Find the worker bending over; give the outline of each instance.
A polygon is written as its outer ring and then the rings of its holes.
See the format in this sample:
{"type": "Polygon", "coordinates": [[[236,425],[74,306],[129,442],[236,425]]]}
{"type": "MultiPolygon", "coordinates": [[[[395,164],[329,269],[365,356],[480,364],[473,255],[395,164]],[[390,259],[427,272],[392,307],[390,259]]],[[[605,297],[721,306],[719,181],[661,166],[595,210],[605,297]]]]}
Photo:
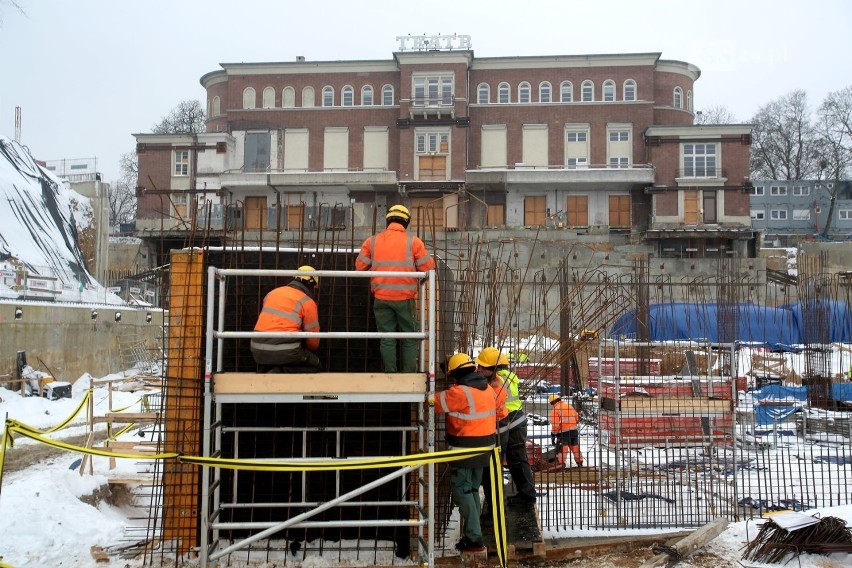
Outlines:
{"type": "MultiPolygon", "coordinates": [[[[319,332],[318,308],[314,293],[318,286],[318,278],[308,273],[315,272],[314,268],[308,265],[299,267],[297,271],[307,273],[297,276],[288,284],[274,289],[266,295],[254,331],[261,332],[319,332]]],[[[256,363],[267,372],[288,373],[316,372],[321,370],[321,364],[316,354],[319,346],[319,338],[260,337],[251,339],[251,350],[256,363]]]]}
{"type": "Polygon", "coordinates": [[[572,405],[563,401],[560,395],[552,394],[548,398],[549,403],[553,406],[550,419],[553,441],[556,448],[556,456],[557,464],[568,467],[568,455],[569,451],[573,454],[573,458],[577,466],[582,466],[584,461],[579,443],[579,415],[572,405]]]}

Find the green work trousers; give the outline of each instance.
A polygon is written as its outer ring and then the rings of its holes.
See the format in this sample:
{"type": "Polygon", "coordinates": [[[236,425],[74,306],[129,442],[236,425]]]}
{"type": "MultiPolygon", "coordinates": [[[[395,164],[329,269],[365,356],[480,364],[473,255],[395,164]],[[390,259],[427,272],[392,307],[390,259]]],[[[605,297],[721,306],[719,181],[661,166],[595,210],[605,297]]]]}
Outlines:
{"type": "MultiPolygon", "coordinates": [[[[373,305],[377,331],[382,332],[419,332],[418,324],[415,313],[415,299],[396,301],[374,299],[373,305]]],[[[393,338],[381,338],[380,343],[380,351],[386,373],[412,373],[417,371],[418,339],[401,339],[402,357],[401,366],[397,366],[397,340],[393,338]]]]}
{"type": "Polygon", "coordinates": [[[482,483],[483,468],[451,467],[452,499],[459,508],[462,525],[463,535],[473,542],[482,543],[483,537],[480,523],[481,505],[479,489],[482,483]]]}

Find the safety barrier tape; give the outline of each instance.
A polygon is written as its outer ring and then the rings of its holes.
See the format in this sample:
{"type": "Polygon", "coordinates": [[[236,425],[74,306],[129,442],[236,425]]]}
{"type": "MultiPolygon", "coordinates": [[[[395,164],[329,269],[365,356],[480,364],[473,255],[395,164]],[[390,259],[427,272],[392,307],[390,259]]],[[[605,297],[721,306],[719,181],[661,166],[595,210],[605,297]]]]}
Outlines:
{"type": "Polygon", "coordinates": [[[42,431],[12,419],[7,419],[0,446],[0,491],[1,491],[6,446],[12,447],[12,432],[16,433],[53,447],[84,454],[115,458],[158,460],[174,459],[183,463],[227,469],[263,471],[308,471],[353,470],[408,466],[415,467],[432,463],[445,463],[464,459],[490,452],[490,466],[485,474],[491,476],[491,485],[494,490],[492,502],[496,546],[501,566],[506,566],[507,548],[503,502],[502,461],[499,448],[479,448],[457,449],[387,458],[376,458],[361,460],[335,460],[316,462],[261,461],[248,459],[231,459],[181,455],[177,453],[141,454],[118,452],[74,445],[44,437],[38,432],[47,433],[55,430],[42,431]]]}
{"type": "Polygon", "coordinates": [[[89,389],[77,408],[64,420],[58,424],[48,429],[41,429],[30,426],[12,419],[6,419],[7,429],[10,423],[34,433],[46,434],[55,432],[64,429],[85,407],[92,395],[92,390],[89,389]]]}

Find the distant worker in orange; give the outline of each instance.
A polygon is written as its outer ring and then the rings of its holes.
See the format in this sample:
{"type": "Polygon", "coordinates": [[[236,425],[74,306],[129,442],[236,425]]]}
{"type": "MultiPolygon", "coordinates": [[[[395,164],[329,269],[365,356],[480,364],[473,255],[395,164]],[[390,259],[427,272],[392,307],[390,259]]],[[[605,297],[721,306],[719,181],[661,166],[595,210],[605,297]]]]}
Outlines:
{"type": "MultiPolygon", "coordinates": [[[[364,241],[355,263],[357,271],[424,272],[434,269],[435,263],[421,239],[407,232],[411,216],[409,210],[400,204],[390,207],[386,215],[386,229],[364,241]]],[[[378,332],[419,332],[416,316],[416,300],[420,281],[416,278],[402,277],[373,277],[371,281],[371,289],[374,296],[373,308],[378,332]]],[[[401,364],[398,365],[396,338],[381,338],[380,351],[386,373],[411,373],[417,371],[418,339],[401,339],[401,364]]]]}
{"type": "MultiPolygon", "coordinates": [[[[467,354],[457,353],[449,358],[446,367],[446,374],[456,383],[448,389],[429,396],[429,403],[435,405],[435,414],[446,413],[446,441],[449,449],[476,448],[494,448],[496,441],[496,405],[494,392],[488,385],[486,378],[476,371],[476,364],[467,354]]],[[[462,538],[456,545],[456,549],[463,552],[485,552],[480,521],[481,507],[479,492],[485,468],[489,467],[490,453],[486,453],[451,462],[451,481],[453,502],[458,506],[462,523],[462,538]]]]}
{"type": "MultiPolygon", "coordinates": [[[[297,269],[305,275],[296,276],[289,284],[274,289],[266,295],[254,331],[259,332],[319,332],[318,308],[314,293],[318,285],[318,278],[310,273],[316,271],[313,267],[305,265],[297,269]]],[[[321,364],[316,354],[319,344],[318,338],[260,337],[251,339],[251,350],[256,363],[268,372],[289,373],[316,372],[321,370],[321,364]]]]}
{"type": "Polygon", "coordinates": [[[569,450],[573,455],[574,460],[578,467],[583,465],[584,460],[579,443],[579,434],[578,430],[580,419],[579,415],[572,405],[563,401],[559,394],[551,394],[548,398],[548,402],[553,406],[550,419],[553,441],[556,448],[556,459],[558,464],[566,468],[569,450]]]}

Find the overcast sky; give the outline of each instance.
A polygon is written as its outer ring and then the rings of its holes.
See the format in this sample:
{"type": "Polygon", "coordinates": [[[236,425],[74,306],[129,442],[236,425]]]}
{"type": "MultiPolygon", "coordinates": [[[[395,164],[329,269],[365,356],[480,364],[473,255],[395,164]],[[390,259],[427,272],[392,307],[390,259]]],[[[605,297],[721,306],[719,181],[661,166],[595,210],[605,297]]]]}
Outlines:
{"type": "Polygon", "coordinates": [[[662,57],[696,64],[703,72],[695,88],[695,109],[724,104],[743,123],[753,116],[760,106],[793,90],[805,88],[814,109],[828,93],[852,84],[849,30],[852,25],[852,3],[847,0],[718,0],[696,3],[666,0],[487,0],[401,2],[397,0],[295,2],[291,1],[151,0],[140,2],[109,0],[14,0],[24,15],[8,0],[0,0],[0,134],[15,138],[15,106],[22,109],[21,140],[38,159],[96,158],[107,182],[119,177],[119,155],[134,149],[133,133],[146,132],[182,100],[206,98],[198,79],[226,62],[293,61],[299,54],[310,60],[391,59],[399,35],[470,34],[476,57],[610,53],[662,52],[662,57]]]}

